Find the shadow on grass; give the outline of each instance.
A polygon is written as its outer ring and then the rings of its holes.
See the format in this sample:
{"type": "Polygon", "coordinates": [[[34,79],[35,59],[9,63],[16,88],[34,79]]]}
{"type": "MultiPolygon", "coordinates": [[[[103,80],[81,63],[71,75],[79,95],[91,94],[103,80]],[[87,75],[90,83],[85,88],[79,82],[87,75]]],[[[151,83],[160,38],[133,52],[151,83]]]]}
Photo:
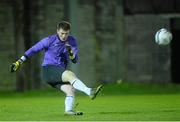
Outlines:
{"type": "MultiPolygon", "coordinates": [[[[118,112],[114,112],[108,111],[110,112],[101,112],[98,114],[125,114],[123,115],[128,114],[126,115],[133,114],[138,114],[143,112],[137,111],[130,111],[118,112]]],[[[173,113],[176,112],[180,112],[180,111],[175,109],[171,109],[167,110],[169,109],[165,109],[158,112],[160,112],[172,113],[173,111],[173,113]]]]}
{"type": "Polygon", "coordinates": [[[180,112],[180,111],[175,109],[171,109],[169,110],[162,110],[162,112],[169,112],[167,113],[176,112],[180,112]]]}
{"type": "Polygon", "coordinates": [[[100,112],[100,114],[137,114],[142,112],[136,111],[125,111],[123,112],[100,112]]]}
{"type": "Polygon", "coordinates": [[[104,86],[103,91],[102,89],[103,94],[179,94],[180,92],[180,84],[164,83],[139,83],[123,82],[125,83],[118,84],[114,83],[116,84],[104,84],[104,86]]]}

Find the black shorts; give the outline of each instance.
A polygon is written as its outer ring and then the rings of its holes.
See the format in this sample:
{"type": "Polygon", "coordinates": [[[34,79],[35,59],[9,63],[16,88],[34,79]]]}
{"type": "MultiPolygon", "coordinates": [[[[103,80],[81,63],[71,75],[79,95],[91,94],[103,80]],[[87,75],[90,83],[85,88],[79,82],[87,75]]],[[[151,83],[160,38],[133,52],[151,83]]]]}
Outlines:
{"type": "Polygon", "coordinates": [[[57,86],[55,85],[69,84],[69,82],[62,82],[62,77],[61,79],[62,73],[66,70],[64,69],[56,66],[50,65],[48,66],[43,66],[42,69],[43,77],[43,81],[47,82],[47,83],[53,87],[57,86]]]}

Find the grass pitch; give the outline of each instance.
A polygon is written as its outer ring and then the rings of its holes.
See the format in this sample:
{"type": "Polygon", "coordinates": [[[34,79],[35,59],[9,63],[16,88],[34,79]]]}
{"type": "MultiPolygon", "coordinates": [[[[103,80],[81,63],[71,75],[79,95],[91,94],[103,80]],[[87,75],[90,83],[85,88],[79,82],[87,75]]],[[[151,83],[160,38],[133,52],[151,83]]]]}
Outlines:
{"type": "Polygon", "coordinates": [[[81,116],[64,116],[64,96],[62,93],[58,92],[54,89],[49,91],[36,91],[23,93],[0,93],[0,120],[2,121],[6,120],[11,121],[39,121],[37,120],[46,121],[85,121],[83,120],[92,121],[104,121],[106,120],[111,121],[115,120],[118,121],[123,120],[127,121],[131,120],[136,121],[144,121],[148,120],[153,121],[171,121],[175,120],[180,121],[180,89],[176,86],[170,87],[144,86],[131,86],[124,84],[126,85],[109,85],[105,86],[100,95],[94,100],[90,100],[87,96],[77,93],[76,102],[78,102],[80,106],[77,106],[77,110],[83,111],[85,115],[81,116]]]}

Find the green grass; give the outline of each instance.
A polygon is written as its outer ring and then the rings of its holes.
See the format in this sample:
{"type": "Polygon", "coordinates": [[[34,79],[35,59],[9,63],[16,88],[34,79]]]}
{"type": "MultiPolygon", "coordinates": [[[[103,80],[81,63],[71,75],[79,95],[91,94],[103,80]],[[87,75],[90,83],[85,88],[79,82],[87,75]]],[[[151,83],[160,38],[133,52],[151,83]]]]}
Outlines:
{"type": "Polygon", "coordinates": [[[160,85],[141,85],[125,84],[120,85],[109,85],[105,86],[98,98],[93,101],[86,96],[81,94],[82,93],[77,93],[76,102],[80,103],[76,110],[80,110],[84,112],[84,116],[64,116],[64,95],[60,92],[53,89],[49,90],[37,91],[33,91],[24,93],[20,93],[4,92],[0,93],[0,121],[4,120],[15,121],[13,120],[21,121],[33,121],[37,120],[46,121],[52,120],[56,121],[75,120],[81,121],[85,120],[94,121],[99,121],[110,120],[108,121],[117,120],[115,121],[124,120],[126,121],[131,120],[143,121],[147,120],[154,121],[152,120],[163,121],[167,121],[180,120],[180,90],[179,86],[175,85],[170,85],[164,86],[160,85]]]}

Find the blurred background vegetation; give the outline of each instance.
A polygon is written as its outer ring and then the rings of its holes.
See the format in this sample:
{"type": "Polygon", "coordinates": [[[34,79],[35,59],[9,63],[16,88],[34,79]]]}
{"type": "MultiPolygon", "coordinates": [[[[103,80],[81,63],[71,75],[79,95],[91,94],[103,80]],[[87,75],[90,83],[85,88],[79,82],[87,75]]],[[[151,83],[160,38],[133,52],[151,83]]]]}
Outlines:
{"type": "Polygon", "coordinates": [[[167,84],[172,83],[176,84],[180,83],[180,79],[178,76],[178,70],[180,67],[178,50],[180,50],[180,46],[179,42],[180,36],[180,1],[176,0],[111,0],[1,0],[0,3],[0,56],[0,90],[10,90],[25,91],[33,89],[47,88],[42,81],[41,76],[41,63],[43,56],[43,52],[37,54],[31,57],[21,68],[17,73],[11,74],[10,71],[10,64],[22,56],[26,50],[43,38],[49,35],[56,33],[56,26],[58,22],[63,20],[70,21],[72,24],[71,34],[77,38],[79,46],[79,61],[77,65],[71,64],[72,70],[85,82],[91,87],[97,83],[119,83],[124,82],[153,83],[167,84]],[[170,45],[166,46],[160,46],[154,43],[154,35],[159,28],[168,28],[173,34],[173,39],[170,45]]]}

